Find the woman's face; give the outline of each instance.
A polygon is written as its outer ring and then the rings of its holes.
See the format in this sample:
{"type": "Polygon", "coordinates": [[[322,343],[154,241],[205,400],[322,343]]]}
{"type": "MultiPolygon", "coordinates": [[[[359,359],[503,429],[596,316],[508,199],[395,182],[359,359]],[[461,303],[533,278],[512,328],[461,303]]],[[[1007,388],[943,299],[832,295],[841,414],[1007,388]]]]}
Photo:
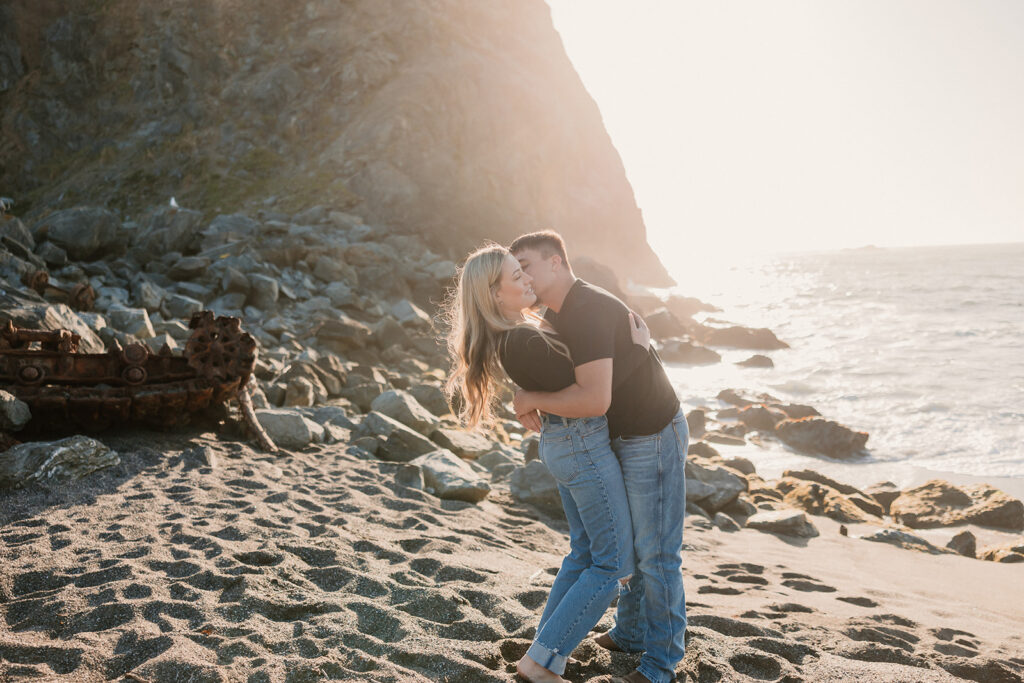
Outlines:
{"type": "Polygon", "coordinates": [[[533,306],[538,301],[532,287],[532,278],[522,270],[518,261],[510,254],[504,258],[501,276],[495,294],[495,298],[503,316],[511,320],[520,319],[522,310],[533,306]]]}

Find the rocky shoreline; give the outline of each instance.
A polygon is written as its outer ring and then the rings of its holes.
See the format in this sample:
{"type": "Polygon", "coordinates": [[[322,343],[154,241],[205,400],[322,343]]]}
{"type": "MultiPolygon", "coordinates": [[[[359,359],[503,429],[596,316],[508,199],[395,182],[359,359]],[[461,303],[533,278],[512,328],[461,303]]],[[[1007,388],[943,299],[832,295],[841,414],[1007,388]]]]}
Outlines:
{"type": "MultiPolygon", "coordinates": [[[[240,318],[260,346],[252,395],[258,419],[282,451],[262,454],[232,406],[170,431],[144,431],[130,425],[86,436],[87,425],[40,424],[11,392],[0,392],[0,429],[8,434],[0,464],[0,677],[105,680],[129,676],[144,680],[512,680],[566,542],[554,482],[536,457],[536,441],[509,418],[485,435],[459,430],[441,391],[447,365],[434,314],[456,269],[458,255],[325,206],[290,215],[272,211],[213,216],[174,206],[157,207],[132,222],[105,209],[86,206],[52,213],[27,225],[9,215],[0,220],[0,325],[74,330],[92,352],[139,342],[180,352],[190,332],[181,320],[202,309],[240,318]],[[75,311],[64,293],[87,283],[96,294],[92,311],[75,311]],[[43,268],[52,287],[40,293],[26,285],[43,268]]],[[[768,481],[756,474],[757,444],[771,438],[808,455],[857,461],[869,436],[819,415],[817,410],[745,390],[723,389],[716,405],[687,414],[692,439],[687,468],[686,576],[691,618],[681,680],[733,680],[1024,680],[1024,616],[1012,606],[1024,600],[1019,563],[1024,561],[1024,504],[993,488],[934,481],[902,491],[887,482],[861,490],[805,469],[768,481]],[[715,446],[749,444],[748,457],[722,457],[715,446]],[[866,576],[848,572],[872,559],[878,564],[866,576]]],[[[710,307],[693,299],[634,296],[669,363],[719,362],[716,345],[762,351],[786,347],[771,331],[696,323],[692,315],[710,307]]],[[[571,680],[600,679],[630,671],[632,659],[583,644],[566,676],[571,680]]],[[[613,290],[618,285],[594,264],[583,262],[579,274],[613,290]]],[[[749,363],[767,366],[771,358],[756,354],[749,363]]]]}

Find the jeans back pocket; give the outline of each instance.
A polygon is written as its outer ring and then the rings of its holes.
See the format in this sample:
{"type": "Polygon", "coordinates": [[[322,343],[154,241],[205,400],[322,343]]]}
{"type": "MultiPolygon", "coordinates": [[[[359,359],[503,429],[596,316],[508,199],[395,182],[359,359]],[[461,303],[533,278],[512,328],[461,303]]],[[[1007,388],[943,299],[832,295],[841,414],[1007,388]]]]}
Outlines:
{"type": "Polygon", "coordinates": [[[576,450],[572,433],[549,437],[542,436],[539,446],[539,456],[554,478],[560,483],[566,483],[572,481],[579,473],[579,465],[576,455],[576,450]]]}

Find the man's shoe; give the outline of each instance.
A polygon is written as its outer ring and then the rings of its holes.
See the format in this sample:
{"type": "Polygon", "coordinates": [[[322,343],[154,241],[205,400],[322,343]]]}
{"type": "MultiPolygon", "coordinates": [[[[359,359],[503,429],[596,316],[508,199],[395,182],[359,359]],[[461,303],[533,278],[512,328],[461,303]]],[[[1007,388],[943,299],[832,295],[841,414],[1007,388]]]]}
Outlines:
{"type": "Polygon", "coordinates": [[[624,652],[607,633],[604,633],[593,639],[596,644],[604,649],[615,652],[624,652]]]}
{"type": "Polygon", "coordinates": [[[635,670],[623,677],[612,677],[612,683],[652,683],[647,677],[637,670],[635,670]]]}

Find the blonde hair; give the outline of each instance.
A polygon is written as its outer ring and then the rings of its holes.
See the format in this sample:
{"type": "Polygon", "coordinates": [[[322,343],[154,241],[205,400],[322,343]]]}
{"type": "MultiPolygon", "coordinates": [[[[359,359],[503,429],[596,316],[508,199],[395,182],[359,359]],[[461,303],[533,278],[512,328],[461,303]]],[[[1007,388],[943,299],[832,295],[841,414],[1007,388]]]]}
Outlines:
{"type": "MultiPolygon", "coordinates": [[[[446,306],[446,318],[450,326],[447,344],[453,365],[445,389],[450,403],[454,404],[459,396],[458,416],[468,428],[494,423],[495,396],[498,384],[505,375],[500,362],[500,343],[508,338],[505,333],[516,328],[519,323],[504,318],[494,295],[500,283],[504,261],[511,252],[498,244],[488,244],[470,254],[457,275],[457,285],[446,306]]],[[[539,328],[540,318],[531,312],[527,316],[549,346],[569,358],[567,347],[539,328]]]]}

